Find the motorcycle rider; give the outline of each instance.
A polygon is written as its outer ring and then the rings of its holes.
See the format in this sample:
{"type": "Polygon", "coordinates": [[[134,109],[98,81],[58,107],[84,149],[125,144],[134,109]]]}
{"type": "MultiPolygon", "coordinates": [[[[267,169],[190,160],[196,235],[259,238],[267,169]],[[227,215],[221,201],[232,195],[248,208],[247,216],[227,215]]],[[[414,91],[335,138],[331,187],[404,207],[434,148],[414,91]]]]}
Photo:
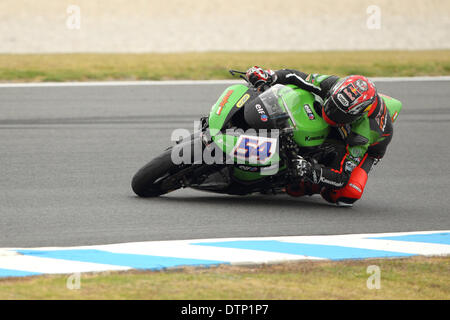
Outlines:
{"type": "Polygon", "coordinates": [[[299,173],[304,179],[297,185],[291,185],[287,187],[286,192],[293,196],[311,195],[320,193],[326,201],[339,205],[350,206],[362,196],[367,180],[369,171],[384,155],[393,135],[393,129],[391,117],[383,100],[377,92],[375,85],[366,77],[359,75],[353,75],[342,78],[333,75],[309,74],[297,70],[285,69],[276,71],[268,70],[256,66],[247,70],[246,75],[248,81],[256,87],[262,89],[263,85],[286,84],[292,84],[313,94],[316,98],[319,113],[328,124],[334,128],[329,135],[336,135],[340,141],[336,146],[336,156],[326,165],[303,159],[298,159],[298,167],[299,173]]]}

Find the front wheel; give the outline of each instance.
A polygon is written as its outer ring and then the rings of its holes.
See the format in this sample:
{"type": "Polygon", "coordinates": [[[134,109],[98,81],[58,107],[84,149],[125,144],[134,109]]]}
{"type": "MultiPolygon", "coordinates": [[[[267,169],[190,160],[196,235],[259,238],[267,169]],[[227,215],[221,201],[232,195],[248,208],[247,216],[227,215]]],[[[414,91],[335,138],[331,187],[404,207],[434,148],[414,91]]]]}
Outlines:
{"type": "Polygon", "coordinates": [[[139,170],[134,176],[131,183],[133,191],[140,197],[156,197],[180,187],[180,186],[169,189],[161,183],[165,179],[163,178],[169,177],[178,166],[173,163],[171,157],[171,153],[172,149],[169,149],[151,161],[139,170]]]}

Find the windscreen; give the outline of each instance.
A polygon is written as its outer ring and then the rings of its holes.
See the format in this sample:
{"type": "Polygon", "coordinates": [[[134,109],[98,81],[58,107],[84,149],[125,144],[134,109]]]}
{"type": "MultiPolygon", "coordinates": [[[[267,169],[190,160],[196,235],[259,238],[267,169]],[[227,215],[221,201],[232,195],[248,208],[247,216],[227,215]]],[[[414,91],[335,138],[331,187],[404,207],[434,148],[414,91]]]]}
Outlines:
{"type": "Polygon", "coordinates": [[[288,106],[294,106],[300,104],[300,98],[298,94],[291,88],[280,84],[276,84],[267,90],[259,96],[269,114],[272,119],[274,119],[279,115],[288,114],[291,121],[291,125],[295,126],[295,122],[290,110],[288,106]]]}

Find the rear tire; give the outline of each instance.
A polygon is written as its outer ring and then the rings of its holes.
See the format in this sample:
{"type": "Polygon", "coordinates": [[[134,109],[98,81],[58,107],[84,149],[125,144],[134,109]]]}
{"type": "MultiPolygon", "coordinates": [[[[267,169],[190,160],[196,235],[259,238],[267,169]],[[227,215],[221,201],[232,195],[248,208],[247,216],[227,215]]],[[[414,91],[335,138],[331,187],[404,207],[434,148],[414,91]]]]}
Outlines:
{"type": "Polygon", "coordinates": [[[161,187],[161,181],[165,176],[169,176],[178,166],[173,163],[171,157],[172,148],[171,148],[152,160],[138,171],[134,176],[131,183],[133,191],[140,197],[157,197],[172,190],[163,190],[161,187]]]}

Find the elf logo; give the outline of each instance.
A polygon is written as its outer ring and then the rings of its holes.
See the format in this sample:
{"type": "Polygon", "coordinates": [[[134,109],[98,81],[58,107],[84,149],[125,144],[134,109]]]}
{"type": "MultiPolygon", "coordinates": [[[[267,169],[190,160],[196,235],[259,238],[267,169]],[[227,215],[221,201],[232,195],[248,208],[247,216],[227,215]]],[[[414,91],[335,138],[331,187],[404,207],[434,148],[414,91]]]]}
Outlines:
{"type": "Polygon", "coordinates": [[[256,104],[255,107],[258,113],[261,114],[265,114],[265,112],[261,105],[260,104],[256,104]]]}

